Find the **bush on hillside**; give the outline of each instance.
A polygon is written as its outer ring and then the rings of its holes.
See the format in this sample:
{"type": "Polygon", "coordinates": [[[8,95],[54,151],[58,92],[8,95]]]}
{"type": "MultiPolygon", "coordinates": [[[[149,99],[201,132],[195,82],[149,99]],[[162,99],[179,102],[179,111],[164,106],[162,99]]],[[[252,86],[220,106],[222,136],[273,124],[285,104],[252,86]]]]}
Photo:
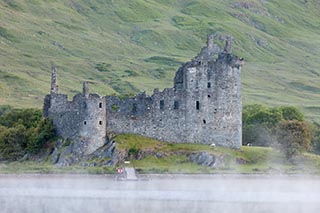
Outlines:
{"type": "Polygon", "coordinates": [[[290,160],[295,156],[303,151],[309,151],[311,147],[310,148],[311,138],[311,131],[307,124],[305,122],[294,120],[291,120],[287,121],[283,121],[279,124],[279,128],[276,129],[276,135],[278,143],[278,145],[280,149],[285,155],[288,160],[290,160]]]}
{"type": "Polygon", "coordinates": [[[304,119],[303,115],[297,108],[290,106],[285,106],[270,108],[261,105],[255,104],[246,106],[243,109],[243,119],[242,123],[243,127],[242,136],[244,146],[245,145],[249,144],[257,146],[271,146],[280,148],[289,160],[290,158],[304,150],[310,150],[311,134],[311,128],[304,119]]]}
{"type": "Polygon", "coordinates": [[[311,141],[312,151],[313,152],[316,154],[320,154],[320,124],[316,123],[315,122],[312,126],[312,137],[311,141]]]}
{"type": "Polygon", "coordinates": [[[0,160],[18,160],[26,154],[36,154],[43,148],[45,143],[55,137],[55,131],[54,127],[51,122],[48,118],[42,119],[41,110],[35,109],[13,109],[9,108],[11,109],[4,111],[6,112],[0,110],[4,114],[0,114],[0,160]]]}

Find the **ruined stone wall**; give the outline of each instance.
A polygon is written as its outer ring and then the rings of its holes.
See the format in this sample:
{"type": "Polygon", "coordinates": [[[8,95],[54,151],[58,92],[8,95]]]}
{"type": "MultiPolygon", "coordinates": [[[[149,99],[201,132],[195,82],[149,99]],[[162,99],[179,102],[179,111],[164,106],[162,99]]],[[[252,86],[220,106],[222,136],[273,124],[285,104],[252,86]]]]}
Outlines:
{"type": "Polygon", "coordinates": [[[175,88],[168,88],[161,92],[155,90],[152,96],[148,97],[143,94],[123,100],[113,96],[106,97],[107,101],[107,131],[122,133],[132,133],[146,136],[169,142],[214,144],[236,148],[240,148],[241,142],[241,107],[240,84],[240,67],[238,58],[226,53],[220,53],[217,59],[186,63],[177,73],[175,80],[175,88]]]}
{"type": "Polygon", "coordinates": [[[107,131],[119,133],[132,133],[150,137],[160,140],[175,142],[184,142],[183,137],[184,132],[180,130],[184,128],[185,124],[184,120],[185,106],[183,94],[172,89],[165,89],[164,91],[160,92],[156,90],[152,96],[145,96],[145,94],[138,95],[133,98],[128,98],[125,100],[121,100],[117,97],[111,96],[106,96],[107,104],[107,131]]]}
{"type": "Polygon", "coordinates": [[[106,131],[106,114],[105,107],[106,105],[104,96],[103,98],[95,94],[91,94],[87,97],[82,94],[78,94],[74,96],[72,101],[68,101],[67,95],[59,94],[51,94],[48,99],[50,100],[50,106],[47,113],[56,127],[57,134],[64,138],[67,138],[83,142],[79,148],[79,152],[83,152],[84,154],[88,154],[94,151],[105,143],[106,131]]]}
{"type": "Polygon", "coordinates": [[[164,141],[180,143],[189,143],[214,144],[235,148],[240,148],[241,142],[241,113],[242,109],[240,87],[240,75],[242,60],[231,54],[231,41],[229,37],[223,49],[213,43],[213,37],[209,35],[207,44],[196,57],[179,68],[174,79],[174,87],[161,90],[155,89],[152,95],[148,97],[144,92],[133,97],[128,97],[124,99],[114,96],[101,97],[95,94],[89,94],[87,82],[83,86],[83,93],[74,96],[72,101],[68,101],[66,95],[58,94],[58,87],[56,83],[56,70],[53,69],[51,94],[46,96],[43,111],[44,116],[49,116],[57,128],[57,132],[61,137],[73,139],[77,138],[84,153],[90,153],[104,144],[106,140],[106,132],[125,133],[130,133],[142,135],[164,141]]]}
{"type": "Polygon", "coordinates": [[[149,97],[141,95],[134,98],[121,101],[114,97],[107,97],[107,131],[123,133],[135,133],[165,141],[187,143],[215,144],[235,148],[240,148],[241,142],[241,113],[242,109],[240,87],[240,75],[242,60],[231,54],[231,37],[227,37],[224,49],[213,43],[213,37],[209,35],[207,44],[196,57],[179,68],[174,79],[174,88],[168,88],[161,92],[157,90],[149,97]],[[138,109],[137,113],[130,109],[138,109]]]}

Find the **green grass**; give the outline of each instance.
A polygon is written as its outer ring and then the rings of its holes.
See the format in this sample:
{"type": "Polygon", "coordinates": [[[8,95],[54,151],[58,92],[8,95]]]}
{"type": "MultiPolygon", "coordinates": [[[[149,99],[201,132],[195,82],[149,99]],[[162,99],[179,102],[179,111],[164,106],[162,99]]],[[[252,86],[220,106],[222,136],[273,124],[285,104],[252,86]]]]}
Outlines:
{"type": "Polygon", "coordinates": [[[304,153],[296,158],[295,163],[288,162],[280,152],[271,148],[263,147],[252,147],[244,146],[239,150],[230,149],[222,147],[211,147],[207,145],[197,144],[175,144],[163,142],[148,138],[136,135],[124,134],[116,137],[117,147],[121,152],[133,150],[136,152],[149,152],[150,154],[139,160],[131,158],[130,163],[141,173],[184,173],[199,174],[203,173],[214,174],[220,173],[229,174],[281,174],[285,173],[290,174],[320,174],[320,156],[308,153],[304,153]],[[223,166],[217,168],[213,168],[198,165],[189,161],[186,155],[189,153],[194,153],[204,151],[217,156],[223,156],[225,163],[223,166]],[[237,159],[243,160],[247,163],[243,164],[237,163],[237,159]],[[162,153],[164,157],[156,157],[155,153],[162,153]]]}
{"type": "MultiPolygon", "coordinates": [[[[308,153],[304,153],[296,158],[294,163],[287,162],[280,152],[271,148],[261,147],[250,147],[244,146],[238,150],[221,147],[212,147],[207,145],[195,144],[176,144],[164,142],[136,135],[124,134],[116,136],[117,148],[120,154],[128,153],[132,155],[126,160],[130,160],[130,165],[126,165],[119,164],[112,167],[102,166],[81,166],[81,164],[76,164],[71,166],[61,167],[50,164],[50,158],[46,161],[41,163],[34,161],[24,161],[18,162],[0,163],[0,174],[21,173],[33,173],[54,174],[58,173],[81,174],[115,174],[118,166],[132,166],[136,168],[139,173],[144,174],[240,174],[307,174],[320,175],[320,156],[308,153]],[[198,152],[207,152],[218,157],[222,157],[224,163],[218,167],[213,168],[199,165],[190,161],[186,155],[198,152]],[[139,161],[134,156],[139,153],[145,153],[139,161]],[[246,163],[237,163],[239,160],[246,163]]],[[[98,163],[102,161],[106,161],[109,159],[92,159],[86,163],[98,163]]]]}
{"type": "Polygon", "coordinates": [[[184,1],[178,0],[134,0],[130,1],[120,0],[70,1],[11,0],[0,2],[0,105],[8,104],[18,107],[41,107],[44,95],[49,92],[50,72],[51,63],[55,63],[58,69],[60,87],[63,93],[73,95],[81,90],[81,81],[86,80],[93,82],[90,86],[92,91],[103,95],[115,93],[134,93],[140,91],[152,92],[154,87],[163,88],[172,86],[174,74],[180,63],[187,61],[198,53],[205,43],[206,33],[217,33],[217,43],[223,44],[219,37],[230,34],[234,37],[233,50],[235,54],[245,58],[246,62],[242,73],[243,103],[262,103],[270,105],[296,105],[306,113],[308,119],[320,122],[320,111],[313,108],[320,105],[319,67],[320,43],[320,4],[316,1],[267,1],[263,3],[258,0],[236,1],[188,0],[184,1]],[[248,2],[250,7],[242,7],[236,2],[248,2]]]}

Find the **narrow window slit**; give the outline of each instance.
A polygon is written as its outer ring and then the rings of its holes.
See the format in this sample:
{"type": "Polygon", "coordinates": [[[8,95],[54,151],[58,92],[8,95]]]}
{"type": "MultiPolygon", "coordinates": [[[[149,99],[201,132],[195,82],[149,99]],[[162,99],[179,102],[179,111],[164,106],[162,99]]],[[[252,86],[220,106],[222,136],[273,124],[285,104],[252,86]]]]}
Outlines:
{"type": "Polygon", "coordinates": [[[133,103],[132,108],[132,113],[137,113],[137,104],[135,103],[133,103]]]}
{"type": "Polygon", "coordinates": [[[199,101],[196,101],[196,109],[199,110],[200,109],[200,105],[199,101]]]}
{"type": "Polygon", "coordinates": [[[175,100],[174,103],[174,109],[179,109],[179,101],[175,100]]]}
{"type": "Polygon", "coordinates": [[[163,110],[164,108],[164,100],[160,100],[160,109],[163,110]]]}

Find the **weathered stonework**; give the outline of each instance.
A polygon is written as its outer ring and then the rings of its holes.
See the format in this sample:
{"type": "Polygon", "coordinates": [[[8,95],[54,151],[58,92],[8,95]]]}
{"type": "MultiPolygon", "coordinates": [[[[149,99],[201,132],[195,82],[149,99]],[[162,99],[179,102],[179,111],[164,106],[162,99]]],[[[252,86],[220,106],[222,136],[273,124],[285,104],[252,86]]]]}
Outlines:
{"type": "Polygon", "coordinates": [[[175,75],[173,88],[167,88],[162,91],[155,89],[152,95],[148,97],[144,92],[131,98],[121,99],[115,96],[108,96],[102,97],[96,94],[89,94],[88,85],[84,82],[83,93],[75,95],[72,101],[68,101],[66,95],[58,93],[58,87],[56,83],[56,70],[53,69],[51,89],[51,94],[45,97],[43,115],[50,117],[57,128],[57,133],[64,138],[79,139],[86,145],[79,150],[86,154],[91,153],[105,143],[107,132],[122,133],[133,133],[164,141],[180,143],[190,143],[213,144],[234,148],[240,148],[241,142],[242,106],[240,88],[240,73],[243,60],[231,54],[231,38],[227,37],[225,47],[222,49],[213,42],[213,36],[208,36],[207,44],[195,58],[181,66],[175,75]]]}

